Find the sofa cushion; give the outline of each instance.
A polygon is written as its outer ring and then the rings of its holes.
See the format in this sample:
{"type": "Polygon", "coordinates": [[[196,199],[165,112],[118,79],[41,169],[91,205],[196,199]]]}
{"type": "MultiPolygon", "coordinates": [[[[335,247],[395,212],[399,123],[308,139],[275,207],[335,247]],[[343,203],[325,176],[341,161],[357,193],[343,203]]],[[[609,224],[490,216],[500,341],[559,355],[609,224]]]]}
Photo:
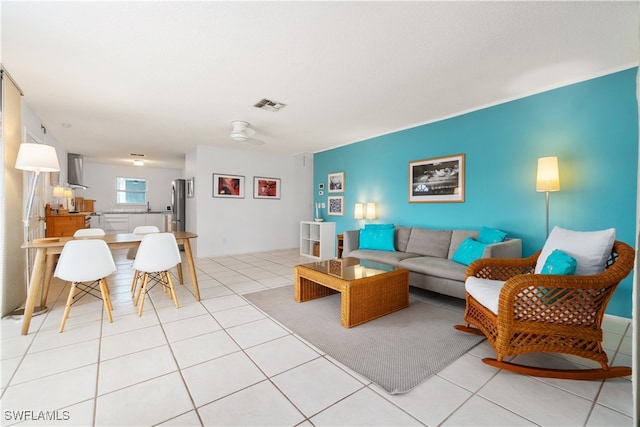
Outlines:
{"type": "Polygon", "coordinates": [[[451,240],[452,230],[440,230],[417,228],[412,228],[406,250],[408,252],[414,253],[427,256],[432,256],[440,258],[447,258],[451,240]]]}
{"type": "Polygon", "coordinates": [[[476,239],[478,235],[478,231],[470,230],[453,230],[452,232],[451,241],[447,258],[451,259],[461,243],[467,238],[470,237],[476,239]]]}
{"type": "Polygon", "coordinates": [[[366,249],[386,251],[395,251],[394,238],[395,230],[393,224],[370,224],[360,231],[360,242],[359,249],[366,249]]]}
{"type": "Polygon", "coordinates": [[[499,300],[500,292],[505,282],[496,280],[477,278],[479,277],[471,276],[465,280],[465,290],[470,295],[484,307],[488,309],[497,315],[498,314],[499,300]]]}
{"type": "Polygon", "coordinates": [[[575,275],[591,275],[600,273],[605,270],[607,261],[610,256],[615,239],[615,228],[605,229],[607,230],[585,232],[569,230],[556,226],[551,232],[538,258],[535,270],[537,274],[541,273],[547,258],[555,249],[561,250],[577,260],[577,265],[575,275]]]}
{"type": "Polygon", "coordinates": [[[407,246],[412,229],[411,227],[396,227],[396,231],[395,242],[396,248],[398,251],[407,252],[407,246]]]}
{"type": "Polygon", "coordinates": [[[487,245],[486,243],[482,243],[475,240],[469,237],[462,242],[454,254],[452,260],[467,266],[476,260],[482,258],[484,252],[487,245]]]}
{"type": "Polygon", "coordinates": [[[498,230],[494,228],[486,227],[482,227],[482,228],[477,238],[478,241],[483,243],[490,244],[502,242],[506,239],[507,235],[505,232],[498,230]]]}
{"type": "Polygon", "coordinates": [[[358,249],[349,253],[349,257],[353,257],[385,264],[391,265],[395,267],[398,267],[400,261],[405,259],[419,256],[419,255],[410,253],[402,252],[380,251],[374,250],[358,249]]]}
{"type": "Polygon", "coordinates": [[[465,280],[466,266],[443,258],[431,257],[425,256],[405,259],[400,261],[399,265],[401,268],[405,268],[413,272],[425,274],[430,276],[456,280],[462,282],[465,280]]]}

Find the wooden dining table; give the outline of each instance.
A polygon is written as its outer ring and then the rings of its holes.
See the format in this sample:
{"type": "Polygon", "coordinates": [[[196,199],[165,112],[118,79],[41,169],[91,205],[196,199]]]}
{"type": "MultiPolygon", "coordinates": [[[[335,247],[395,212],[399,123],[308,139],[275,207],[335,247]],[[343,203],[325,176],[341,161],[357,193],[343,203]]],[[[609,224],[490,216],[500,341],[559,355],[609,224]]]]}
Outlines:
{"type": "MultiPolygon", "coordinates": [[[[36,252],[25,303],[23,322],[21,331],[22,335],[27,335],[39,293],[41,296],[41,307],[45,308],[50,284],[53,274],[56,255],[60,254],[66,242],[71,240],[88,239],[101,239],[105,241],[111,250],[137,248],[144,236],[143,234],[125,233],[107,234],[103,236],[81,237],[68,237],[35,239],[21,246],[24,249],[35,249],[36,252]]],[[[183,245],[186,259],[190,273],[194,292],[196,300],[200,301],[200,296],[195,265],[190,244],[190,239],[197,238],[197,234],[189,232],[179,231],[173,233],[179,246],[183,245]]],[[[178,264],[177,271],[181,285],[183,281],[181,264],[178,264]]]]}

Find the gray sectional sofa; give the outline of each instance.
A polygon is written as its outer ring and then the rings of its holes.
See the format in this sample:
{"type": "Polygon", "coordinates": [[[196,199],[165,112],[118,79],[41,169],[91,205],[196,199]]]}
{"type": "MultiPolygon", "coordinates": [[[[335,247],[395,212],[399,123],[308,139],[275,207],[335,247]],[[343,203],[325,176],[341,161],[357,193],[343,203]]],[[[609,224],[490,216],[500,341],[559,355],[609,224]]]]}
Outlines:
{"type": "MultiPolygon", "coordinates": [[[[348,230],[343,233],[343,257],[354,257],[365,260],[383,263],[409,270],[409,278],[410,286],[416,287],[463,299],[465,298],[464,280],[467,266],[451,259],[462,242],[468,237],[474,239],[478,237],[479,231],[465,230],[441,230],[412,227],[394,226],[394,241],[395,251],[385,250],[360,249],[360,230],[348,230]]],[[[522,243],[520,239],[507,239],[499,243],[487,244],[480,258],[522,258],[522,243]]]]}

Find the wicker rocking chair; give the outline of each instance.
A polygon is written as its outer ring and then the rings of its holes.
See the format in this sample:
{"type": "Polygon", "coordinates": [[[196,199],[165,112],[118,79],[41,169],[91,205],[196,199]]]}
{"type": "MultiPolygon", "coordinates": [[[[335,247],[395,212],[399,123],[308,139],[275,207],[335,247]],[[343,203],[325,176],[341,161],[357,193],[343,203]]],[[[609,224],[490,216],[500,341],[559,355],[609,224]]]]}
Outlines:
{"type": "Polygon", "coordinates": [[[466,300],[465,325],[455,325],[457,330],[486,336],[496,353],[498,358],[485,358],[482,362],[495,367],[523,374],[542,377],[588,380],[631,376],[631,367],[609,367],[607,355],[602,346],[603,334],[601,326],[606,306],[618,284],[633,270],[635,250],[623,242],[615,241],[605,272],[587,276],[533,274],[540,251],[530,257],[521,259],[483,259],[473,262],[467,269],[467,277],[471,276],[505,282],[499,293],[497,310],[488,309],[467,293],[466,300]],[[583,357],[600,363],[601,368],[568,370],[533,367],[505,361],[504,358],[534,352],[561,353],[583,357]]]}

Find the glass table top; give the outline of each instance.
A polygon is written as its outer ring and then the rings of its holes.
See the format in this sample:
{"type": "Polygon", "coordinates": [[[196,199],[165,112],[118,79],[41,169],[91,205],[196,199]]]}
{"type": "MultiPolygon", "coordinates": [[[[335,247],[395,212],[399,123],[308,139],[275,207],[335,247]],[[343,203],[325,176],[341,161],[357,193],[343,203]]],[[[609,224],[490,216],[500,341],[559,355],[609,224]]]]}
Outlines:
{"type": "Polygon", "coordinates": [[[359,258],[346,257],[348,258],[326,260],[301,265],[313,270],[341,278],[348,281],[371,277],[396,270],[393,266],[381,263],[357,259],[359,258]]]}

